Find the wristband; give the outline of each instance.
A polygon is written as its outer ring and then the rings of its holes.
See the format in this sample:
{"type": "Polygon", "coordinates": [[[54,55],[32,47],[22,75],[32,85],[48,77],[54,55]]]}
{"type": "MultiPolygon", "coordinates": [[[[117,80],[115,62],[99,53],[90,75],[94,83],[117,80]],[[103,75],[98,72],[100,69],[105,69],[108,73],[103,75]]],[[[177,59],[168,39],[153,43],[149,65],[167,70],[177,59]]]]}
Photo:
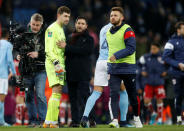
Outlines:
{"type": "Polygon", "coordinates": [[[59,62],[60,61],[56,60],[52,63],[55,65],[59,64],[59,62]]]}

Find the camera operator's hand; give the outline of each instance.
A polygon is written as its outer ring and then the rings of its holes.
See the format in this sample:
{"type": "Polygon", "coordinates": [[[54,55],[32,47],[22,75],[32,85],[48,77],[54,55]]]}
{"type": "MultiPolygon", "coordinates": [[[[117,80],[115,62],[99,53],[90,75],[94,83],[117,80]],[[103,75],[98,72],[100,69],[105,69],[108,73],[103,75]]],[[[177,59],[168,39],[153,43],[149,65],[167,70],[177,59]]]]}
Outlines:
{"type": "Polygon", "coordinates": [[[37,58],[38,56],[38,52],[34,51],[36,52],[29,52],[27,55],[32,58],[37,58]]]}
{"type": "Polygon", "coordinates": [[[64,75],[64,71],[65,72],[60,65],[59,61],[57,60],[56,59],[53,63],[55,68],[56,76],[60,78],[58,79],[63,79],[64,75]]]}

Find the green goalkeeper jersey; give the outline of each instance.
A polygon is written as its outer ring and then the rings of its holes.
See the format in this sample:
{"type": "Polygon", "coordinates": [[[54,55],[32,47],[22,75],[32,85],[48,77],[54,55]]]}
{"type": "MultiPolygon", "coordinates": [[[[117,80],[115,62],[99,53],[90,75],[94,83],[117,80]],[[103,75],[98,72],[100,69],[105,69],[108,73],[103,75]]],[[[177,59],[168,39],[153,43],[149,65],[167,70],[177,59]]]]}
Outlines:
{"type": "Polygon", "coordinates": [[[65,50],[58,47],[56,43],[61,40],[64,41],[66,40],[64,32],[63,27],[56,22],[52,23],[47,29],[45,33],[45,45],[46,61],[45,65],[46,67],[47,77],[48,75],[49,85],[50,87],[57,84],[63,85],[64,84],[64,80],[59,79],[56,75],[55,73],[54,64],[53,66],[53,61],[58,60],[60,62],[60,66],[64,69],[65,69],[64,58],[64,52],[65,50]]]}

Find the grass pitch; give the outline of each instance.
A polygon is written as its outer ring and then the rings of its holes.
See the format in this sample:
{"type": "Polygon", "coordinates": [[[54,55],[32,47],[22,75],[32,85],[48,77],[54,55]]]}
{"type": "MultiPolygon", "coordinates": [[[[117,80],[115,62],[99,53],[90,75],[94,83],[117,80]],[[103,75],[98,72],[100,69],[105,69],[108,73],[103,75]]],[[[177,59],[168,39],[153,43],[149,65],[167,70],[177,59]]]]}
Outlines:
{"type": "Polygon", "coordinates": [[[0,127],[0,131],[184,131],[184,126],[171,125],[167,126],[165,125],[157,126],[159,125],[150,126],[144,125],[144,127],[142,128],[117,128],[119,129],[115,128],[109,128],[108,125],[98,125],[97,128],[51,128],[53,129],[49,128],[28,128],[24,126],[12,127],[14,126],[10,127],[0,127]]]}

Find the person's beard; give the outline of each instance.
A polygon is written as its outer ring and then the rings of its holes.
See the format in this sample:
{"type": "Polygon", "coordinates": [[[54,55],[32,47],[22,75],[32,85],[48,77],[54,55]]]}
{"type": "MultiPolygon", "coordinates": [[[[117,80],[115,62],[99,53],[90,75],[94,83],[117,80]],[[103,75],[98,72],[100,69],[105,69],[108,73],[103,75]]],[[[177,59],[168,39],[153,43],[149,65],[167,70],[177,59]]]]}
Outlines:
{"type": "Polygon", "coordinates": [[[118,26],[120,24],[121,20],[119,18],[119,20],[111,24],[115,25],[113,26],[118,26]]]}
{"type": "Polygon", "coordinates": [[[64,25],[67,25],[69,22],[70,21],[64,21],[64,25]]]}
{"type": "Polygon", "coordinates": [[[82,32],[83,31],[80,27],[76,27],[76,32],[82,32]]]}

